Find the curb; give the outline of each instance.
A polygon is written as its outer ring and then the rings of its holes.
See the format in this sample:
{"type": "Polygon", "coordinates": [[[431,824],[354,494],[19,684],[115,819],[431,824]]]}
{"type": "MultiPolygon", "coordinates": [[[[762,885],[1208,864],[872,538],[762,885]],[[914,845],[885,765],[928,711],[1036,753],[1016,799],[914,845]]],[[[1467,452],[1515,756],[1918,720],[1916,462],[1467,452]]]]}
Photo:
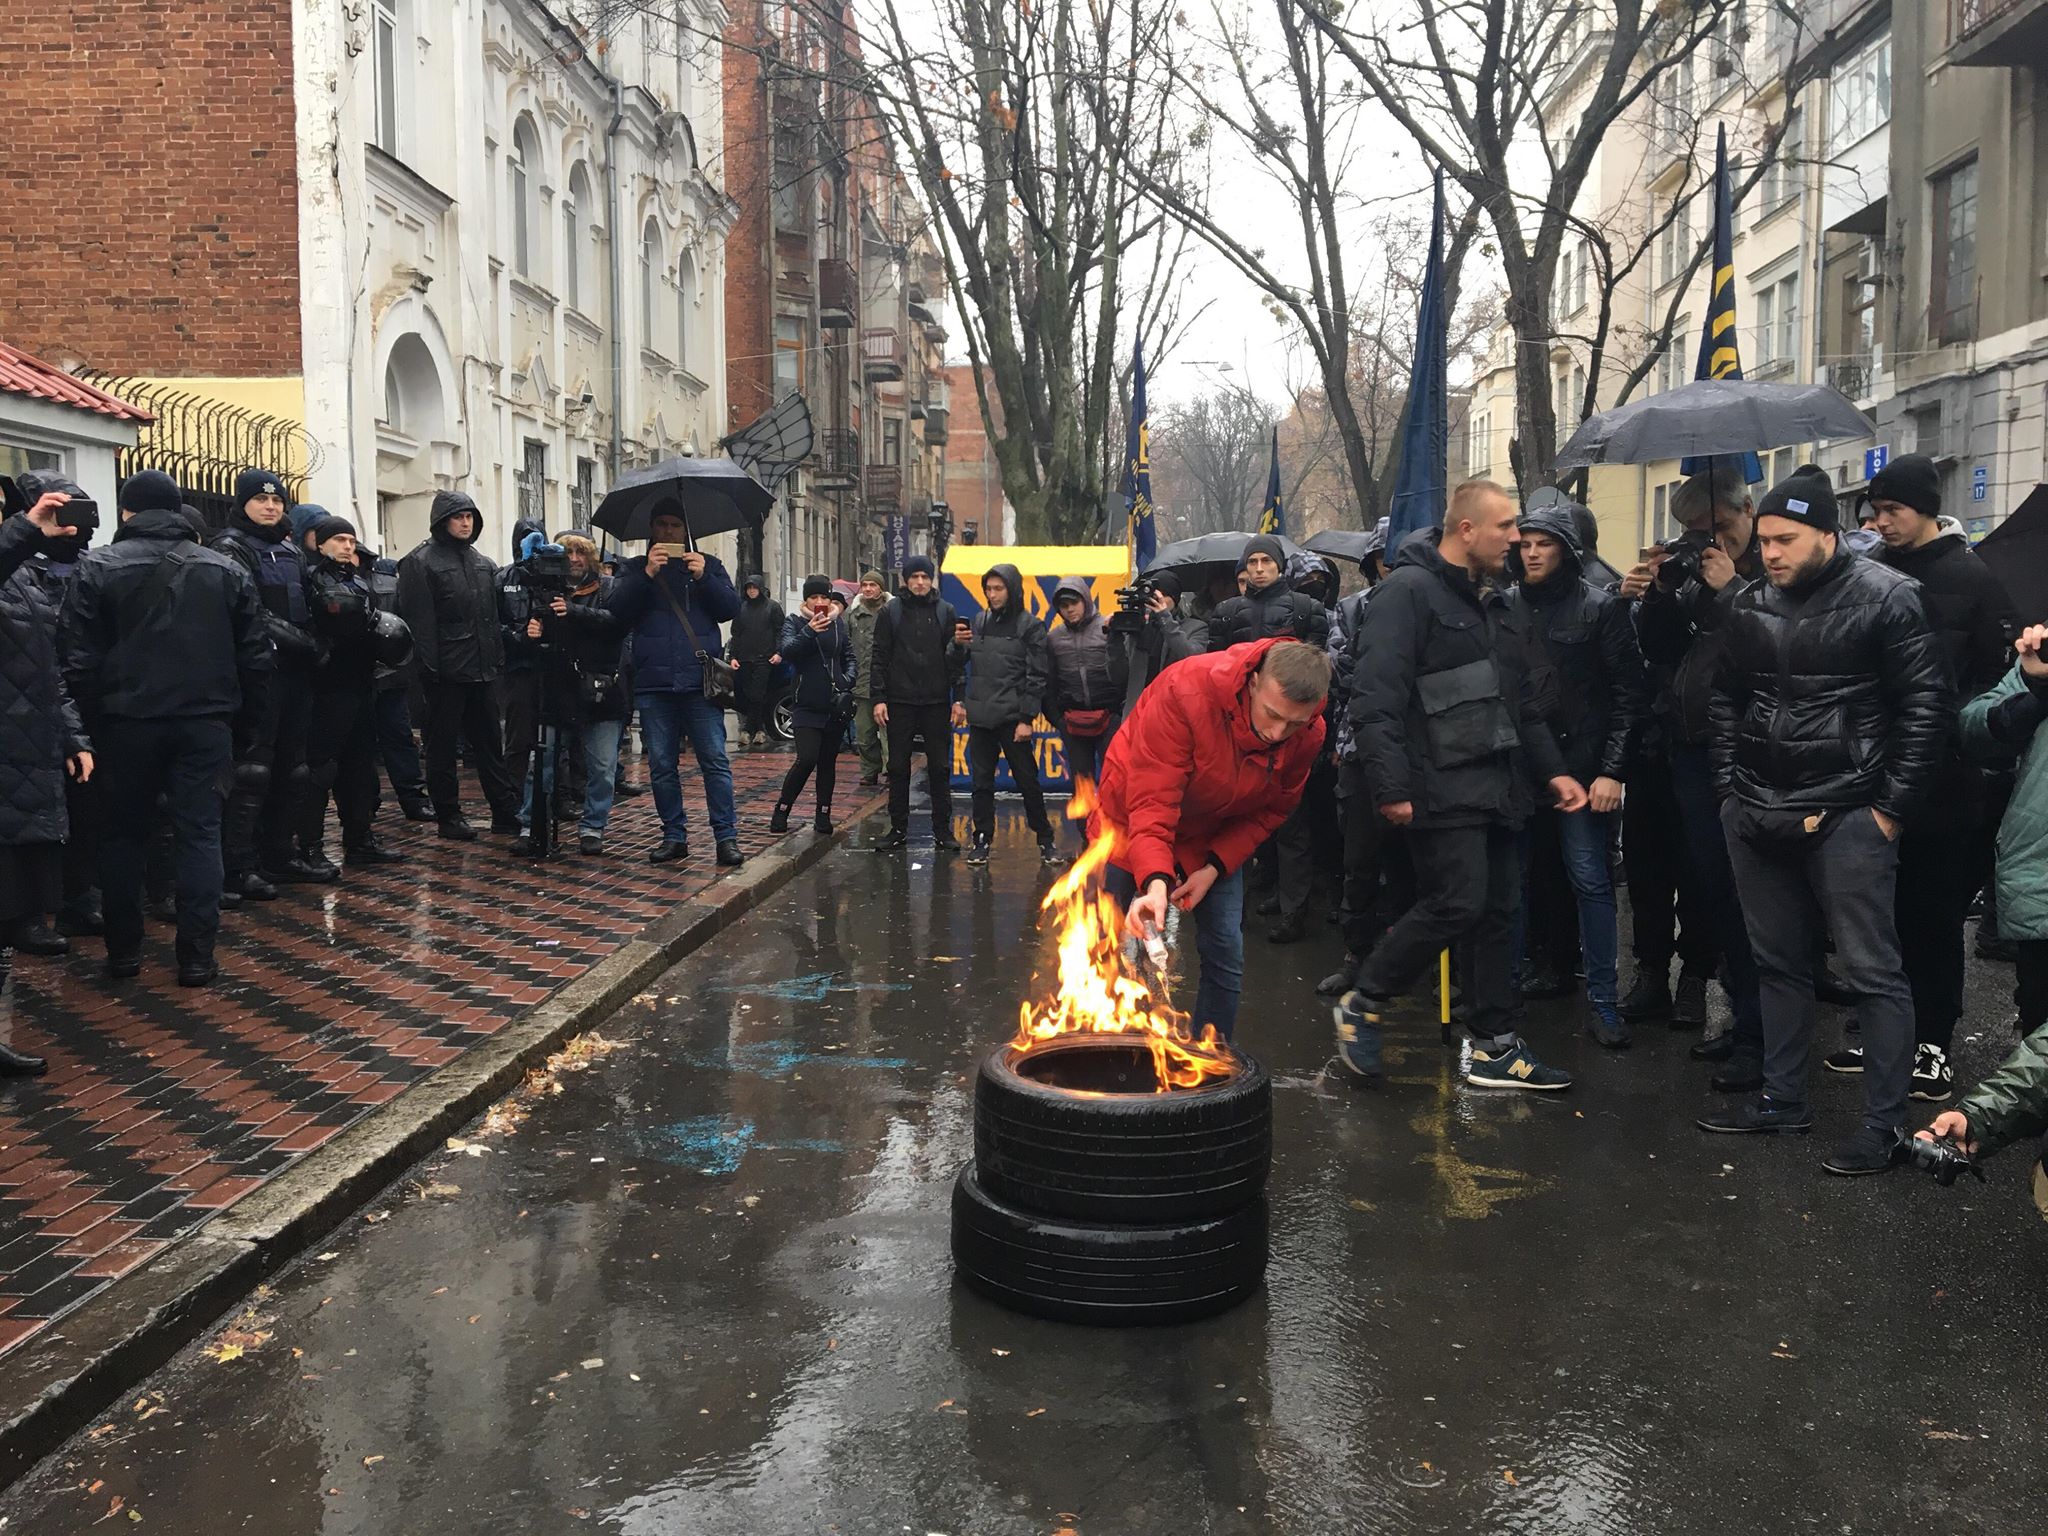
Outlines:
{"type": "Polygon", "coordinates": [[[226,1315],[250,1290],[382,1193],[397,1177],[521,1081],[527,1070],[823,859],[887,801],[879,794],[855,808],[833,833],[793,851],[759,854],[737,873],[717,880],[483,1042],[362,1118],[225,1212],[67,1315],[59,1327],[0,1360],[0,1487],[4,1489],[226,1315]]]}

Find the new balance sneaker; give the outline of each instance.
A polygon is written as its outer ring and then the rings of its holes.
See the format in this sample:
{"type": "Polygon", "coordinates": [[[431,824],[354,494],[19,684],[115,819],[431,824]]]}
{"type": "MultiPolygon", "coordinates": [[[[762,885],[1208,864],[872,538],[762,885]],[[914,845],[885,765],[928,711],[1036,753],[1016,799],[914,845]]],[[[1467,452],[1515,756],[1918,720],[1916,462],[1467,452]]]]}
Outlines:
{"type": "Polygon", "coordinates": [[[1744,1100],[1725,1110],[1700,1117],[1696,1120],[1697,1127],[1704,1131],[1723,1134],[1807,1134],[1813,1126],[1813,1113],[1806,1103],[1780,1103],[1761,1093],[1755,1098],[1744,1100]]]}
{"type": "Polygon", "coordinates": [[[1829,1153],[1822,1163],[1823,1169],[1830,1174],[1846,1177],[1870,1176],[1887,1172],[1893,1166],[1898,1154],[1896,1142],[1890,1133],[1866,1125],[1829,1153]]]}
{"type": "Polygon", "coordinates": [[[1345,993],[1332,1010],[1338,1054],[1346,1068],[1368,1084],[1376,1085],[1383,1080],[1382,1053],[1382,1003],[1354,989],[1345,993]]]}
{"type": "Polygon", "coordinates": [[[1674,1028],[1703,1030],[1707,1020],[1707,977],[1683,972],[1677,984],[1672,1009],[1671,1022],[1674,1028]]]}
{"type": "Polygon", "coordinates": [[[1475,1043],[1465,1080],[1472,1085],[1547,1091],[1569,1089],[1573,1080],[1569,1073],[1543,1064],[1521,1040],[1517,1039],[1508,1048],[1489,1050],[1475,1043]]]}
{"type": "Polygon", "coordinates": [[[1917,1047],[1910,1081],[1909,1098],[1931,1103],[1947,1102],[1953,1095],[1953,1080],[1945,1049],[1929,1044],[1922,1044],[1917,1047]]]}
{"type": "Polygon", "coordinates": [[[1587,1026],[1588,1032],[1596,1042],[1605,1048],[1615,1050],[1628,1048],[1633,1043],[1629,1028],[1613,1006],[1594,1003],[1587,1026]]]}
{"type": "Polygon", "coordinates": [[[1864,1071],[1863,1052],[1861,1046],[1850,1046],[1831,1054],[1824,1059],[1824,1065],[1828,1071],[1844,1074],[1860,1074],[1864,1071]]]}

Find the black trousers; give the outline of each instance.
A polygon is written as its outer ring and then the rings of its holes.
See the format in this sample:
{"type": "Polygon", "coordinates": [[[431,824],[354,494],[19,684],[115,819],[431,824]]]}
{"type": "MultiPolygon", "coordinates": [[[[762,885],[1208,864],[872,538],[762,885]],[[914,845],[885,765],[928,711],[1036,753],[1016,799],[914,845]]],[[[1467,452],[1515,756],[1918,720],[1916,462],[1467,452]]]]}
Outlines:
{"type": "Polygon", "coordinates": [[[1300,802],[1269,841],[1277,873],[1277,894],[1283,919],[1296,917],[1305,910],[1320,876],[1333,887],[1342,882],[1342,836],[1338,822],[1334,766],[1320,761],[1313,765],[1300,802]]]}
{"type": "Polygon", "coordinates": [[[1567,979],[1575,974],[1580,964],[1580,941],[1576,894],[1566,872],[1557,815],[1539,812],[1531,819],[1525,875],[1525,960],[1532,966],[1543,966],[1567,979]]]}
{"type": "Polygon", "coordinates": [[[1417,896],[1362,963],[1354,985],[1369,997],[1385,1001],[1408,992],[1448,946],[1464,986],[1470,1031],[1476,1040],[1504,1046],[1519,1034],[1523,1006],[1513,978],[1513,937],[1523,884],[1517,832],[1503,825],[1447,828],[1409,828],[1403,835],[1412,857],[1417,896]]]}
{"type": "Polygon", "coordinates": [[[217,936],[223,880],[221,783],[234,761],[232,733],[225,718],[205,717],[158,720],[101,719],[95,726],[97,777],[104,775],[106,816],[101,847],[101,880],[108,955],[137,955],[143,944],[145,866],[160,795],[175,838],[175,881],[177,900],[177,954],[181,963],[211,960],[217,936]]]}
{"type": "Polygon", "coordinates": [[[1362,957],[1370,951],[1402,910],[1412,903],[1414,882],[1403,837],[1380,815],[1374,797],[1355,763],[1346,763],[1339,770],[1341,803],[1343,807],[1343,872],[1342,927],[1347,954],[1362,957]]]}
{"type": "Polygon", "coordinates": [[[774,669],[766,658],[739,659],[735,701],[739,707],[743,731],[751,733],[768,730],[774,669]]]}
{"type": "Polygon", "coordinates": [[[1933,1045],[1947,1052],[1963,1007],[1966,911],[1972,898],[1985,884],[1995,861],[1995,827],[1972,826],[1905,828],[1899,840],[1895,916],[1900,957],[1913,998],[1916,1044],[1933,1045]]]}
{"type": "Polygon", "coordinates": [[[326,690],[316,694],[308,734],[309,790],[298,835],[301,846],[316,850],[323,842],[326,808],[330,793],[335,803],[346,847],[359,847],[370,840],[377,799],[376,759],[377,747],[376,697],[367,680],[358,688],[326,690]]]}
{"type": "Polygon", "coordinates": [[[456,768],[459,743],[466,741],[492,816],[509,820],[517,818],[518,796],[501,754],[500,718],[492,684],[486,682],[437,680],[424,686],[428,713],[424,732],[427,787],[438,816],[445,821],[461,815],[461,794],[456,768]]]}
{"type": "Polygon", "coordinates": [[[1675,954],[1685,974],[1711,977],[1720,963],[1712,915],[1701,911],[1697,896],[1697,882],[1688,875],[1684,826],[1668,760],[1660,756],[1632,764],[1622,812],[1623,851],[1632,925],[1632,948],[1639,971],[1667,976],[1675,954]]]}
{"type": "Polygon", "coordinates": [[[843,725],[836,721],[824,727],[798,725],[794,727],[795,760],[784,778],[779,798],[784,809],[792,805],[816,770],[816,810],[819,815],[829,814],[836,786],[836,762],[845,733],[843,725]]]}
{"type": "Polygon", "coordinates": [[[69,914],[88,911],[99,882],[98,859],[104,813],[101,777],[96,773],[92,780],[82,784],[66,776],[65,787],[68,833],[63,856],[63,910],[69,914]]]}
{"type": "Polygon", "coordinates": [[[892,831],[908,830],[910,793],[910,764],[915,743],[922,742],[928,774],[934,833],[940,840],[952,837],[951,786],[951,728],[949,704],[903,705],[888,703],[888,739],[889,809],[892,831]]]}
{"type": "Polygon", "coordinates": [[[410,686],[385,684],[375,689],[374,714],[378,750],[391,787],[402,803],[428,799],[418,741],[415,737],[411,717],[410,686]]]}
{"type": "Polygon", "coordinates": [[[994,828],[996,767],[999,759],[1008,762],[1013,783],[1023,797],[1028,822],[1042,841],[1053,836],[1035,760],[1035,740],[1028,735],[1024,741],[1015,740],[1015,723],[994,727],[969,727],[968,739],[973,825],[977,837],[992,837],[994,828]]]}
{"type": "Polygon", "coordinates": [[[537,671],[506,672],[500,683],[503,754],[506,775],[524,804],[528,796],[533,757],[541,726],[542,678],[537,671]]]}
{"type": "Polygon", "coordinates": [[[279,671],[274,678],[263,720],[257,725],[251,750],[235,762],[236,771],[226,810],[224,856],[228,877],[237,878],[261,868],[278,868],[292,856],[291,842],[301,821],[309,784],[306,747],[314,694],[307,679],[295,671],[279,671]]]}

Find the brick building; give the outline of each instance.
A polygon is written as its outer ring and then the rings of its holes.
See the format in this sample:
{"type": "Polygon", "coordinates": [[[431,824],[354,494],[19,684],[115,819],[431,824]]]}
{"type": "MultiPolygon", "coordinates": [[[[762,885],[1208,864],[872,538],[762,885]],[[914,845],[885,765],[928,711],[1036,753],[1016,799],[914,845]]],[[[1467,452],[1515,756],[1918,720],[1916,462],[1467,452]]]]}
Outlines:
{"type": "MultiPolygon", "coordinates": [[[[1000,469],[982,421],[972,365],[960,364],[944,370],[950,397],[959,403],[961,414],[951,431],[946,450],[946,488],[953,523],[959,537],[969,537],[982,544],[1006,544],[1014,541],[1015,519],[1003,489],[1000,469]]],[[[1000,402],[991,389],[989,403],[1001,429],[1000,402]]]]}

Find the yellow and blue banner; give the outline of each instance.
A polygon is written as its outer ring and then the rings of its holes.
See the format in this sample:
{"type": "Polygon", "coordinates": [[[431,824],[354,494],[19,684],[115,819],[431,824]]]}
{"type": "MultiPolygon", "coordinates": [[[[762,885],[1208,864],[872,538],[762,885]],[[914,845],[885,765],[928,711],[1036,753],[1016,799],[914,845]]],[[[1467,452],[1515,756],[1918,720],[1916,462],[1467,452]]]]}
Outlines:
{"type": "Polygon", "coordinates": [[[1281,479],[1276,424],[1272,430],[1268,485],[1257,528],[1258,533],[1286,537],[1287,532],[1282,501],[1281,479]]]}
{"type": "MultiPolygon", "coordinates": [[[[1714,187],[1715,215],[1710,294],[1696,362],[1695,380],[1742,380],[1740,359],[1732,252],[1732,189],[1727,157],[1726,124],[1719,127],[1714,187]]],[[[1763,479],[1763,471],[1757,454],[1750,452],[1740,456],[1746,483],[1755,484],[1763,479]]],[[[1681,461],[1680,472],[1688,476],[1713,467],[1716,455],[1688,456],[1681,461]]],[[[1719,457],[1732,460],[1733,454],[1719,457]]]]}
{"type": "Polygon", "coordinates": [[[1122,489],[1127,511],[1130,569],[1141,572],[1156,556],[1157,542],[1149,469],[1149,424],[1141,337],[1134,345],[1133,389],[1127,437],[1126,462],[1122,489]]]}

